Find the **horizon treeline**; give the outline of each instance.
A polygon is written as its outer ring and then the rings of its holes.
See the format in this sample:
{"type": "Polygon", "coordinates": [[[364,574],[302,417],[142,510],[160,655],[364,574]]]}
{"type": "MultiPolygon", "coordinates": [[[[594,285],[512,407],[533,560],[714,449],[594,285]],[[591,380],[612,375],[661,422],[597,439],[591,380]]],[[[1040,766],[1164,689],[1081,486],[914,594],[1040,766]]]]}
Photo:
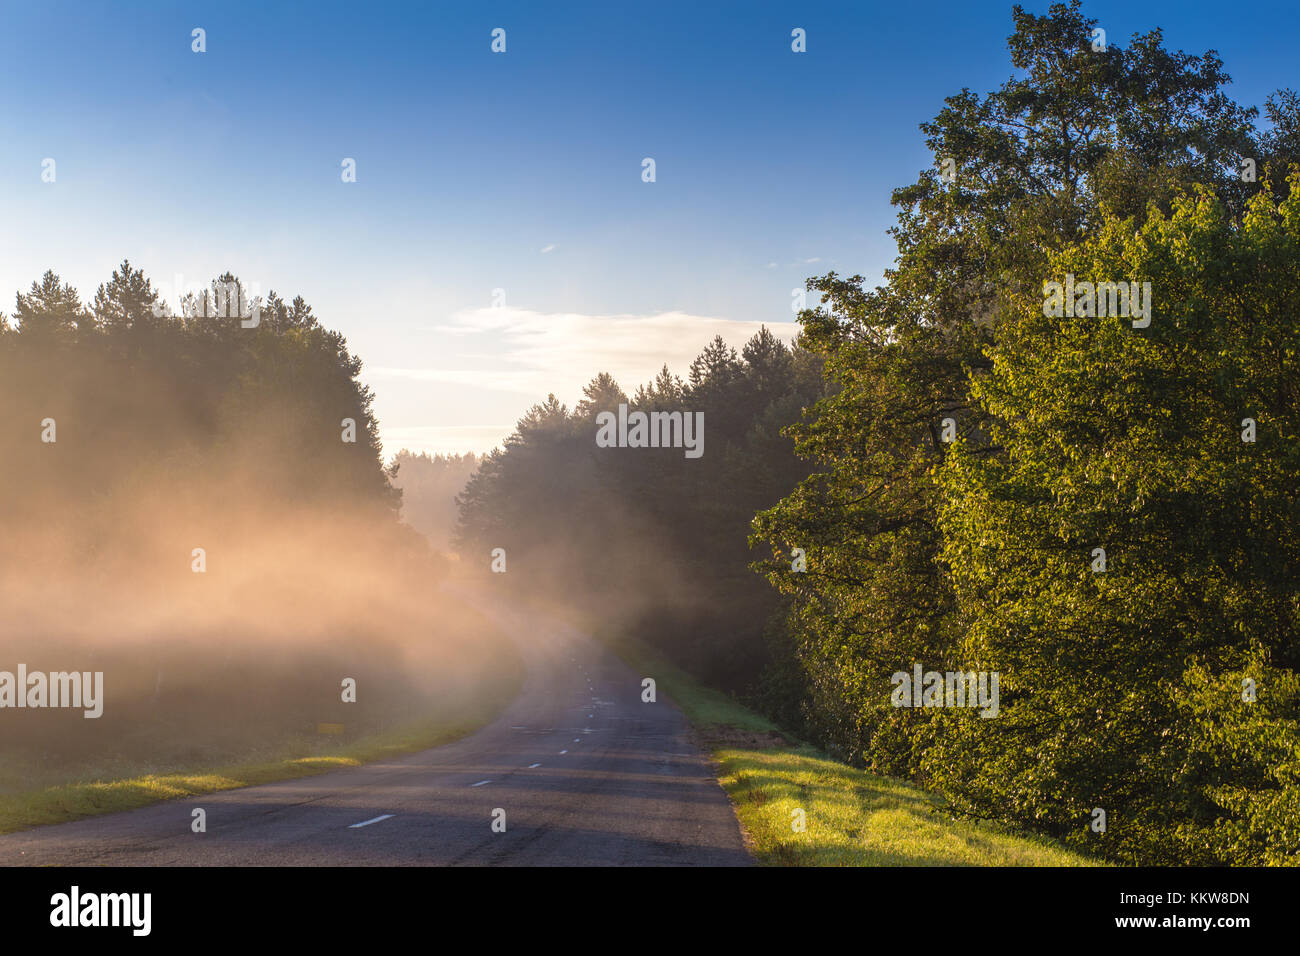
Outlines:
{"type": "Polygon", "coordinates": [[[455,499],[478,466],[481,458],[473,452],[461,454],[441,454],[417,453],[402,448],[392,458],[388,470],[393,486],[402,493],[401,516],[403,521],[426,537],[434,548],[441,552],[450,552],[459,514],[455,499]]]}
{"type": "MultiPolygon", "coordinates": [[[[339,333],[324,328],[301,296],[287,303],[273,291],[257,307],[257,319],[238,279],[229,273],[213,280],[210,290],[186,295],[176,316],[143,273],[125,260],[87,304],[51,270],[18,295],[12,317],[0,316],[0,372],[9,404],[7,461],[18,471],[11,480],[31,488],[91,491],[111,483],[122,470],[171,454],[175,467],[203,469],[203,455],[222,457],[238,446],[259,496],[327,497],[340,493],[396,511],[399,499],[381,465],[372,393],[355,379],[362,366],[339,333]],[[75,441],[44,441],[43,456],[32,452],[23,411],[53,420],[59,438],[59,413],[66,409],[61,434],[75,441]],[[69,467],[58,456],[66,451],[98,463],[92,472],[69,467]],[[342,443],[343,418],[356,421],[356,442],[342,443]],[[324,463],[317,482],[303,483],[295,479],[324,463]]],[[[5,504],[26,507],[30,502],[8,499],[5,504]]]]}
{"type": "Polygon", "coordinates": [[[491,548],[503,548],[508,575],[604,616],[847,761],[925,784],[959,812],[1038,832],[1115,862],[1150,864],[1300,864],[1300,314],[1300,99],[1288,89],[1267,98],[1263,131],[1257,110],[1233,102],[1219,57],[1167,51],[1159,29],[1108,45],[1075,1],[1036,16],[1014,7],[1010,80],[986,96],[964,89],[922,128],[935,165],[895,193],[897,258],[878,289],[833,272],[808,281],[822,303],[803,312],[794,349],[760,334],[737,356],[719,339],[694,362],[687,383],[664,374],[628,399],[608,375],[596,376],[572,412],[553,397],[531,409],[502,448],[486,456],[461,497],[460,547],[467,561],[487,571],[491,548]],[[688,461],[678,449],[597,447],[595,414],[618,406],[705,413],[705,456],[688,461]],[[1001,677],[998,715],[951,706],[896,707],[896,673],[990,672],[1001,677]],[[1093,303],[1050,318],[1047,283],[1097,284],[1093,303]],[[1149,316],[1110,311],[1115,284],[1150,284],[1149,316]],[[753,570],[774,587],[756,592],[753,570]]]}
{"type": "Polygon", "coordinates": [[[790,349],[764,327],[737,352],[717,337],[694,360],[684,381],[666,368],[629,396],[610,375],[601,373],[583,389],[584,399],[571,411],[553,395],[530,409],[501,448],[485,455],[459,498],[460,518],[455,546],[470,567],[487,569],[494,549],[503,548],[506,571],[500,586],[586,605],[618,627],[657,646],[714,684],[740,691],[767,672],[762,636],[780,599],[747,568],[752,558],[745,539],[755,511],[773,504],[808,472],[781,431],[824,392],[819,359],[800,349],[790,349]],[[689,459],[682,447],[599,448],[595,442],[598,415],[617,412],[621,404],[631,412],[704,413],[704,455],[689,459]]]}

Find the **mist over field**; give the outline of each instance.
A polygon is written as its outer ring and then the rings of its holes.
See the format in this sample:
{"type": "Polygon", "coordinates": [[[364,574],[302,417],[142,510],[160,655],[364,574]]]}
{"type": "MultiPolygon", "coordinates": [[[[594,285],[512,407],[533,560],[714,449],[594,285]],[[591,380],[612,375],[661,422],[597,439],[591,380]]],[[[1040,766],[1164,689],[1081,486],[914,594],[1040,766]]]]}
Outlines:
{"type": "Polygon", "coordinates": [[[89,771],[112,774],[115,764],[163,769],[188,760],[231,760],[316,735],[318,723],[342,725],[343,739],[454,711],[511,666],[474,613],[440,589],[447,567],[419,534],[397,521],[397,497],[380,465],[366,393],[351,379],[356,367],[340,337],[319,327],[304,304],[270,303],[262,329],[244,330],[235,318],[156,316],[146,279],[124,264],[89,312],[70,289],[49,277],[19,302],[20,327],[0,335],[0,406],[7,410],[0,436],[0,609],[0,671],[103,672],[102,716],[86,719],[80,709],[6,709],[1,725],[4,787],[19,789],[89,771]],[[344,678],[356,681],[356,703],[342,701],[344,678]],[[354,419],[358,441],[347,442],[345,417],[354,419]]]}

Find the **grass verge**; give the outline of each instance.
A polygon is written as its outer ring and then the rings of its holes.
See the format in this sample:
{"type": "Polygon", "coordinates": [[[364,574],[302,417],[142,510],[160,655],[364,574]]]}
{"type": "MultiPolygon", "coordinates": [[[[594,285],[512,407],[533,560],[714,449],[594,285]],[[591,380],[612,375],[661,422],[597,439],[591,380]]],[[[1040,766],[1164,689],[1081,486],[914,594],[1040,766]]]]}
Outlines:
{"type": "Polygon", "coordinates": [[[811,746],[788,740],[774,724],[719,692],[709,688],[639,644],[620,638],[605,638],[605,642],[639,673],[655,677],[658,690],[673,699],[690,721],[702,747],[712,754],[720,783],[730,797],[752,853],[761,864],[804,866],[1088,866],[1101,865],[1045,838],[1015,834],[995,824],[954,819],[943,812],[941,800],[912,784],[859,770],[829,758],[811,746]],[[806,831],[796,833],[791,825],[799,808],[806,814],[806,831]]]}
{"type": "Polygon", "coordinates": [[[121,778],[88,780],[0,795],[0,834],[92,816],[134,809],[158,802],[219,791],[305,777],[416,752],[454,741],[475,731],[495,719],[517,695],[523,676],[521,661],[502,655],[494,660],[494,681],[454,712],[365,736],[346,743],[326,738],[301,737],[281,742],[277,747],[250,752],[249,760],[217,767],[187,766],[170,772],[133,774],[128,768],[116,768],[121,778]]]}

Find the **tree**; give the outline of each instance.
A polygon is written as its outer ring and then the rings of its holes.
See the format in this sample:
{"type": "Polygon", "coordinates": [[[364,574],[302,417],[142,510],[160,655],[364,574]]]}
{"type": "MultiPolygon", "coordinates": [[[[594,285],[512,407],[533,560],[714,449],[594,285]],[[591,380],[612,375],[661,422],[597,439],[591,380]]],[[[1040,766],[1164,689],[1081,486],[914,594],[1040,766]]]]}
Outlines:
{"type": "Polygon", "coordinates": [[[33,282],[28,295],[17,293],[14,317],[18,323],[18,331],[22,340],[31,345],[46,346],[71,343],[78,334],[93,330],[93,321],[82,305],[75,289],[65,283],[51,270],[47,270],[39,282],[33,282]]]}
{"type": "Polygon", "coordinates": [[[618,405],[627,403],[628,398],[621,388],[609,373],[601,373],[583,388],[584,400],[575,408],[575,413],[579,418],[593,420],[600,411],[617,411],[618,405]]]}
{"type": "MultiPolygon", "coordinates": [[[[597,374],[584,390],[584,399],[570,415],[554,396],[527,412],[502,448],[487,455],[461,495],[458,546],[466,565],[486,569],[491,548],[507,550],[509,574],[493,582],[495,588],[523,587],[604,614],[602,622],[645,640],[729,691],[753,692],[773,658],[764,630],[778,601],[749,571],[745,532],[754,510],[772,504],[807,472],[781,432],[823,389],[818,362],[805,352],[790,349],[764,328],[745,345],[741,354],[716,337],[693,363],[690,384],[663,368],[653,381],[639,387],[631,401],[608,373],[597,374]],[[631,410],[705,415],[706,455],[687,460],[680,448],[603,448],[596,445],[595,415],[626,403],[631,410]]],[[[792,707],[799,687],[785,677],[767,685],[773,705],[792,707]]]]}
{"type": "Polygon", "coordinates": [[[1015,75],[987,96],[963,89],[923,129],[936,166],[896,193],[898,257],[883,286],[866,291],[861,277],[831,274],[808,281],[823,307],[802,312],[799,345],[823,359],[830,392],[790,434],[814,471],[791,495],[755,518],[753,539],[771,547],[762,571],[791,602],[791,625],[810,683],[809,720],[821,740],[850,759],[897,774],[923,775],[919,756],[934,738],[930,712],[890,707],[888,676],[913,664],[953,670],[964,662],[963,631],[937,519],[948,491],[938,480],[952,437],[966,442],[969,456],[997,454],[987,441],[990,411],[972,396],[971,381],[988,371],[1004,298],[1038,293],[1052,255],[1099,228],[1106,208],[1141,225],[1152,211],[1169,211],[1180,190],[1197,183],[1213,191],[1228,210],[1243,209],[1236,160],[1253,152],[1249,111],[1239,108],[1220,93],[1228,78],[1214,53],[1194,56],[1164,51],[1159,30],[1134,37],[1129,49],[1095,43],[1095,23],[1074,3],[1052,5],[1044,16],[1013,10],[1014,32],[1007,42],[1015,75]],[[788,554],[797,546],[807,554],[807,572],[792,573],[788,554]]]}
{"type": "Polygon", "coordinates": [[[1156,210],[1140,225],[1107,211],[1089,239],[1054,254],[1048,275],[1098,281],[1137,276],[1151,283],[1154,306],[1149,328],[1135,329],[1127,316],[1046,316],[1042,296],[1021,295],[1008,309],[988,370],[972,387],[989,423],[996,456],[959,442],[940,470],[944,555],[956,583],[967,666],[1001,672],[1002,704],[998,720],[946,713],[923,767],[957,805],[969,812],[1028,825],[1120,858],[1158,864],[1294,862],[1300,827],[1300,516],[1294,492],[1300,463],[1300,320],[1290,305],[1300,293],[1300,177],[1297,170],[1285,201],[1257,193],[1240,225],[1208,188],[1177,200],[1169,217],[1156,210]],[[1085,828],[1093,807],[1105,808],[1112,823],[1103,838],[1085,828]],[[1242,700],[1247,679],[1259,698],[1242,700]]]}
{"type": "Polygon", "coordinates": [[[131,332],[146,333],[158,327],[164,308],[152,286],[141,270],[133,269],[125,259],[119,269],[114,271],[109,283],[99,285],[92,307],[97,325],[111,336],[121,336],[131,332]]]}
{"type": "Polygon", "coordinates": [[[450,550],[450,542],[457,520],[456,498],[478,466],[479,458],[474,453],[442,455],[416,454],[404,449],[395,455],[389,467],[389,474],[394,486],[402,492],[402,520],[426,536],[438,550],[450,550]]]}

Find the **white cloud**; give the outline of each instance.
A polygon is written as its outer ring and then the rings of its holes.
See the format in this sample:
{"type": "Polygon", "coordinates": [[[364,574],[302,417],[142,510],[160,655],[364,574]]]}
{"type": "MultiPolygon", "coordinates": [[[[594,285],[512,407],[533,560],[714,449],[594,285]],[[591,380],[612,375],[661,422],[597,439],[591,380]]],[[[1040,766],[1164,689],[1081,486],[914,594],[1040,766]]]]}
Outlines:
{"type": "MultiPolygon", "coordinates": [[[[716,334],[738,350],[764,323],[689,314],[677,311],[647,315],[615,314],[544,313],[510,307],[463,310],[452,315],[447,323],[426,328],[462,347],[471,336],[473,346],[484,351],[460,352],[455,367],[369,367],[363,377],[373,381],[404,379],[523,394],[536,402],[552,392],[571,405],[581,398],[581,388],[599,372],[610,372],[629,394],[654,377],[666,362],[671,372],[685,377],[690,363],[716,334]]],[[[768,324],[773,334],[789,343],[798,329],[795,323],[768,324]]]]}
{"type": "Polygon", "coordinates": [[[543,255],[552,251],[556,248],[555,244],[551,243],[544,247],[540,251],[543,255]]]}

